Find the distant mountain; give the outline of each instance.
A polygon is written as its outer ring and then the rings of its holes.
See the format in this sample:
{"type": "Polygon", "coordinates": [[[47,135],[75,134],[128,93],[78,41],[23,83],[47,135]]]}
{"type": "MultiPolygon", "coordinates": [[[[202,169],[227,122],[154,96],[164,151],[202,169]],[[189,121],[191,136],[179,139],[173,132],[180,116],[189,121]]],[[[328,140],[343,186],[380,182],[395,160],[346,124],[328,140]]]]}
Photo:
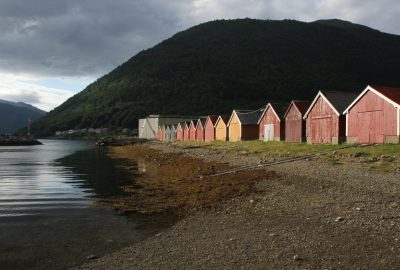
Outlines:
{"type": "Polygon", "coordinates": [[[20,129],[28,125],[28,119],[31,119],[31,121],[35,121],[46,114],[46,112],[39,109],[29,104],[21,102],[14,102],[2,100],[0,98],[0,133],[13,133],[19,129],[20,129]]]}
{"type": "Polygon", "coordinates": [[[312,99],[319,89],[325,89],[349,91],[359,91],[371,83],[392,86],[400,86],[400,36],[383,33],[365,26],[339,20],[323,20],[307,23],[291,20],[276,21],[266,20],[240,19],[236,20],[219,20],[198,25],[175,35],[150,49],[140,52],[129,60],[95,82],[32,125],[35,132],[40,135],[51,135],[57,130],[66,130],[72,128],[101,127],[137,127],[137,119],[150,114],[188,114],[192,115],[230,113],[234,108],[244,109],[261,107],[269,101],[289,101],[293,99],[312,99]]]}

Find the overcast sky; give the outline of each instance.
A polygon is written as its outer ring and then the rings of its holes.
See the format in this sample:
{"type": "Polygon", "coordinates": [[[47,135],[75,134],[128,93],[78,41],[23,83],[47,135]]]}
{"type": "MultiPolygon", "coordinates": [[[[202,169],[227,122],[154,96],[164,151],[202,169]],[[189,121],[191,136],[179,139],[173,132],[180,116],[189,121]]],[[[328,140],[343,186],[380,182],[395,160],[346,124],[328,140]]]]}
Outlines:
{"type": "Polygon", "coordinates": [[[28,102],[44,110],[49,110],[57,106],[100,76],[107,73],[140,51],[153,46],[177,32],[200,23],[217,19],[243,18],[272,19],[294,19],[308,22],[320,19],[338,18],[369,26],[384,32],[400,34],[400,1],[396,0],[233,0],[33,0],[0,0],[0,99],[28,102]]]}

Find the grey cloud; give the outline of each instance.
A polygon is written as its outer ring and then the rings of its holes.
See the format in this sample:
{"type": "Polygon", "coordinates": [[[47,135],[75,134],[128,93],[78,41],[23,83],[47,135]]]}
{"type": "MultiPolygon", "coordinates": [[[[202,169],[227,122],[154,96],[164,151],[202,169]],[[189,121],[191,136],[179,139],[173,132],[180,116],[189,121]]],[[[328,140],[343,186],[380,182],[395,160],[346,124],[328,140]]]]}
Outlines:
{"type": "Polygon", "coordinates": [[[24,102],[30,104],[39,104],[41,103],[41,99],[37,92],[30,91],[22,91],[24,92],[20,92],[11,94],[3,94],[1,97],[2,99],[7,100],[18,102],[24,102]]]}
{"type": "MultiPolygon", "coordinates": [[[[67,76],[101,74],[111,69],[139,51],[152,45],[174,33],[176,21],[170,13],[163,13],[168,10],[149,1],[109,1],[105,0],[93,1],[62,1],[57,11],[52,12],[49,6],[47,13],[34,7],[39,6],[46,6],[48,1],[25,1],[25,6],[13,1],[4,1],[0,3],[0,10],[4,11],[0,19],[0,59],[3,64],[0,69],[9,71],[59,75],[67,76]],[[11,10],[10,14],[4,15],[5,6],[11,10]],[[33,6],[32,11],[28,12],[26,6],[33,6]],[[20,14],[16,10],[20,10],[20,14]]],[[[53,3],[50,7],[57,8],[53,3]]]]}

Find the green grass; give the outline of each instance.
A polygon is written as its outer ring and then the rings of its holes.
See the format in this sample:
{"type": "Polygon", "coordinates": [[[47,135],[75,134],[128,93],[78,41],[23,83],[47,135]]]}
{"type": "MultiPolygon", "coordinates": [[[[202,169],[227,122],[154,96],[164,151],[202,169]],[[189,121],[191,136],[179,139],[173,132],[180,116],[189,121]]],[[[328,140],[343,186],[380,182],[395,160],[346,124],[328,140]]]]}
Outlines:
{"type": "Polygon", "coordinates": [[[346,155],[361,156],[377,157],[386,156],[393,159],[395,157],[396,157],[400,156],[400,144],[383,144],[381,145],[376,145],[364,147],[360,147],[354,148],[344,149],[340,151],[340,154],[346,155]]]}
{"type": "Polygon", "coordinates": [[[400,144],[392,144],[376,145],[364,147],[359,147],[343,148],[348,145],[314,145],[303,143],[270,142],[266,142],[259,140],[255,140],[253,141],[229,142],[216,141],[214,142],[178,142],[177,144],[185,148],[196,148],[201,147],[232,152],[237,152],[241,154],[262,154],[266,156],[291,157],[326,151],[328,152],[332,151],[336,151],[335,155],[339,157],[341,156],[362,157],[369,158],[385,156],[392,161],[400,156],[400,144]]]}

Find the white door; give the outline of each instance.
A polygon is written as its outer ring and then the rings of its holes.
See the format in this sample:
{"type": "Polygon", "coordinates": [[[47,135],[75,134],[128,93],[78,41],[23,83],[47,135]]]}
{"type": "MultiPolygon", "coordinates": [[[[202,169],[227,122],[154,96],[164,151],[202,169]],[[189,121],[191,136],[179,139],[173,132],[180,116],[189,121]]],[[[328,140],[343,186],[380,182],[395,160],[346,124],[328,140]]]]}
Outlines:
{"type": "Polygon", "coordinates": [[[264,125],[264,141],[273,141],[274,139],[274,124],[266,124],[268,125],[264,125]]]}

